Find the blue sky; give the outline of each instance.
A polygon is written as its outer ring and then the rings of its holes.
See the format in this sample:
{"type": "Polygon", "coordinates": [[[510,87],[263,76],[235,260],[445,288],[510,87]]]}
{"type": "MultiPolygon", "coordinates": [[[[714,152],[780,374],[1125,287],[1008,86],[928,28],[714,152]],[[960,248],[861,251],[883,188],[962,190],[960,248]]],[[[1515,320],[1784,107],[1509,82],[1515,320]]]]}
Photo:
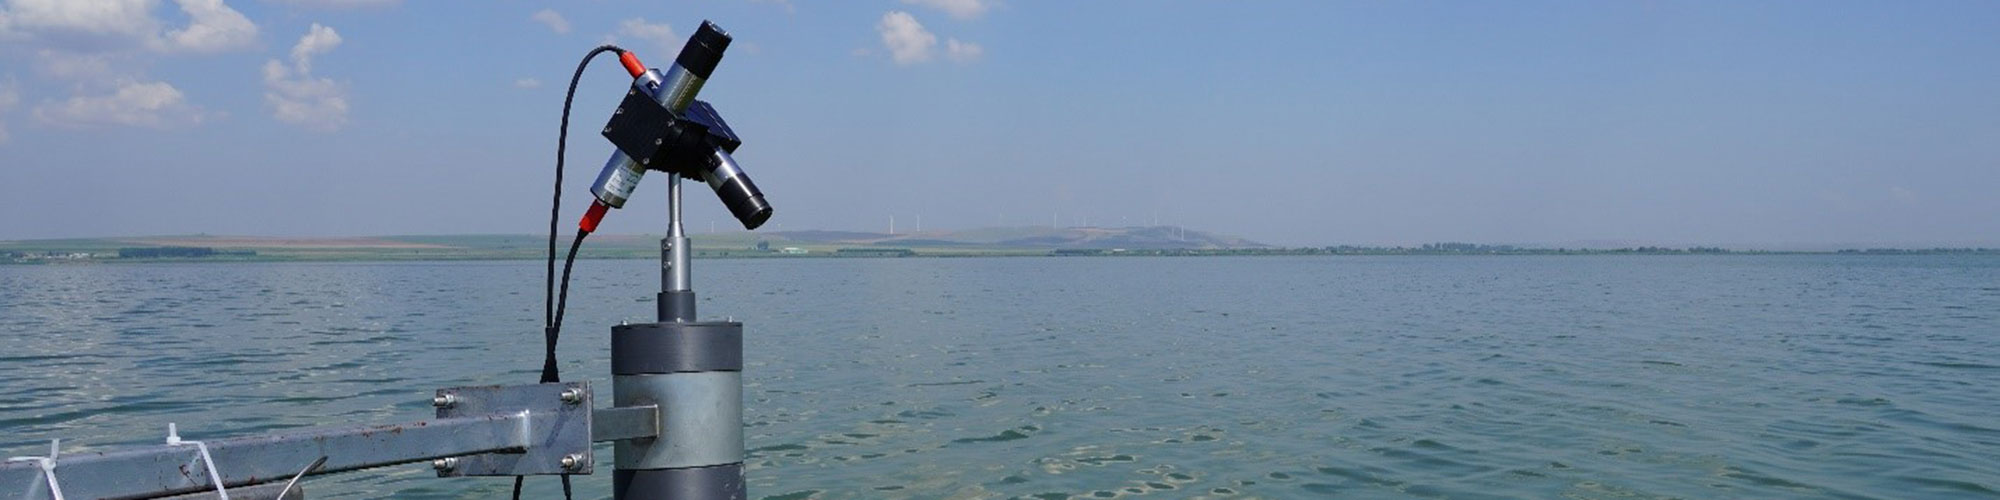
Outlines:
{"type": "MultiPolygon", "coordinates": [[[[1032,2],[1018,0],[429,2],[382,0],[0,0],[0,239],[193,233],[308,236],[434,233],[535,233],[543,230],[562,87],[584,51],[612,39],[661,66],[704,18],[738,37],[701,97],[715,104],[746,141],[737,156],[778,210],[767,229],[885,230],[892,215],[902,230],[1014,225],[1181,225],[1283,244],[1400,244],[1447,241],[1559,243],[1592,240],[1768,246],[1990,244],[2000,240],[2000,28],[2000,3],[1974,2],[1032,2]]],[[[605,58],[582,81],[573,126],[565,224],[584,208],[587,184],[611,149],[596,133],[628,80],[605,58]]],[[[650,180],[603,231],[660,232],[664,225],[663,181],[650,180]]],[[[704,194],[688,203],[695,232],[731,225],[721,206],[704,194]]]]}

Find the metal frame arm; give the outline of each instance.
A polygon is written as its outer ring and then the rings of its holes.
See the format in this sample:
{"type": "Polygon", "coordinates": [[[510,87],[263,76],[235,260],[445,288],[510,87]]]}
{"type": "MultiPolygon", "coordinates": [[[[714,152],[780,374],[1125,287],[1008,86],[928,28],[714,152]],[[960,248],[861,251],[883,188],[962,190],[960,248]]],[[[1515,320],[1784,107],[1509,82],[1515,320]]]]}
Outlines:
{"type": "MultiPolygon", "coordinates": [[[[232,488],[287,480],[323,456],[327,461],[311,475],[334,473],[434,460],[463,466],[453,470],[440,466],[440,476],[515,474],[590,474],[590,442],[658,436],[658,408],[649,406],[593,410],[587,382],[559,384],[441,389],[437,401],[441,418],[394,425],[317,428],[275,434],[204,441],[224,486],[232,488]],[[600,418],[605,422],[593,435],[591,421],[600,418]],[[472,415],[452,415],[466,411],[477,412],[472,415]]],[[[191,493],[213,492],[215,487],[196,447],[160,445],[60,455],[54,473],[66,499],[151,498],[191,493]]],[[[41,469],[32,462],[0,463],[0,499],[53,498],[41,469]]]]}
{"type": "MultiPolygon", "coordinates": [[[[522,451],[530,442],[527,432],[541,416],[526,412],[518,414],[430,420],[406,424],[309,430],[289,433],[206,441],[224,486],[240,486],[287,479],[321,456],[329,457],[321,474],[424,461],[430,459],[493,452],[522,451]]],[[[159,445],[111,451],[63,454],[54,472],[66,498],[142,498],[214,490],[196,447],[159,445]]],[[[48,496],[47,486],[40,469],[29,463],[0,464],[0,494],[10,497],[39,489],[43,493],[28,498],[48,496]]]]}

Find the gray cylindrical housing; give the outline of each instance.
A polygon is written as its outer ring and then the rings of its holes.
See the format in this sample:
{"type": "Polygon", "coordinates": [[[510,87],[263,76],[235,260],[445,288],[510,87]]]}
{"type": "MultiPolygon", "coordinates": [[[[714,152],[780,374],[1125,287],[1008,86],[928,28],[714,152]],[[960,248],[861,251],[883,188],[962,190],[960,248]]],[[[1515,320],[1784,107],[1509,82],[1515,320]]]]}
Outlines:
{"type": "Polygon", "coordinates": [[[663,322],[613,327],[613,405],[618,407],[652,405],[659,407],[659,437],[618,441],[614,445],[614,499],[745,499],[743,481],[742,368],[742,324],[734,322],[663,322]]]}
{"type": "Polygon", "coordinates": [[[614,445],[616,469],[627,470],[703,467],[740,463],[743,459],[741,383],[741,372],[718,371],[712,372],[614,376],[614,402],[616,406],[658,405],[660,409],[660,438],[618,441],[614,445]]]}
{"type": "Polygon", "coordinates": [[[613,375],[631,375],[718,371],[740,371],[742,367],[742,324],[733,322],[662,322],[613,326],[611,362],[613,375]]]}

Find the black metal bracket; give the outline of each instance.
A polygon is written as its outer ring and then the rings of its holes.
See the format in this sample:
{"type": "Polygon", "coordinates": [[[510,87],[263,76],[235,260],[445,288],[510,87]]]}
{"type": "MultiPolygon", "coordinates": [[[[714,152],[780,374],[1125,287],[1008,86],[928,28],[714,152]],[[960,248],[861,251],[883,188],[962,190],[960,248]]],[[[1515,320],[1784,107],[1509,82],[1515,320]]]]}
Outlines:
{"type": "Polygon", "coordinates": [[[646,168],[696,178],[712,167],[709,158],[717,148],[732,154],[742,142],[708,102],[694,100],[683,113],[677,113],[667,108],[639,89],[633,87],[628,92],[601,133],[622,152],[646,168]]]}

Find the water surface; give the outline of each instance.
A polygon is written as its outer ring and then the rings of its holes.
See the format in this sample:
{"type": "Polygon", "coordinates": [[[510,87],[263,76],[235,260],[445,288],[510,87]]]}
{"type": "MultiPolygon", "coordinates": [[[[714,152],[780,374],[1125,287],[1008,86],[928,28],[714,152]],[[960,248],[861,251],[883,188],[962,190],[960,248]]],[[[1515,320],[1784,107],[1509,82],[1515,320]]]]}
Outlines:
{"type": "MultiPolygon", "coordinates": [[[[701,260],[695,264],[703,314],[747,322],[745,413],[751,498],[1994,498],[2000,492],[2000,259],[1974,256],[1398,256],[1382,257],[701,260]]],[[[430,391],[443,386],[533,382],[540,366],[541,262],[517,261],[0,266],[0,455],[40,454],[58,436],[70,452],[160,441],[170,421],[192,440],[311,426],[401,422],[428,417],[430,391]]],[[[651,261],[579,262],[562,354],[564,374],[608,389],[608,326],[649,320],[658,278],[651,261]]],[[[312,479],[313,498],[489,498],[506,494],[507,480],[433,478],[427,466],[413,465],[312,479]]],[[[608,498],[608,472],[575,480],[581,498],[608,498]]],[[[559,496],[554,479],[529,481],[531,498],[559,496]]]]}

